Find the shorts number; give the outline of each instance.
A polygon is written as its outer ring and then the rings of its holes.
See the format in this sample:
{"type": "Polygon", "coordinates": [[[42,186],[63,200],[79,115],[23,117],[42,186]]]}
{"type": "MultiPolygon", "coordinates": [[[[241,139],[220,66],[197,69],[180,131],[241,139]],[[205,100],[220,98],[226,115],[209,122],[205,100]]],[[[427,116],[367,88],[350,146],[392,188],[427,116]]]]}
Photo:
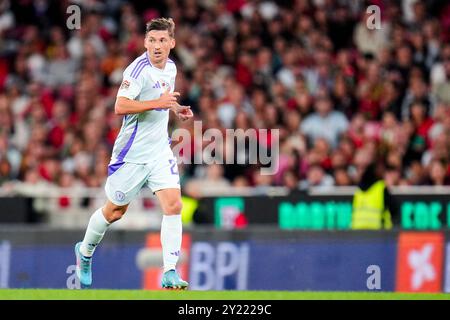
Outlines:
{"type": "Polygon", "coordinates": [[[169,159],[169,162],[171,166],[170,168],[171,172],[171,174],[175,175],[179,174],[178,173],[177,163],[176,160],[172,159],[169,159]]]}

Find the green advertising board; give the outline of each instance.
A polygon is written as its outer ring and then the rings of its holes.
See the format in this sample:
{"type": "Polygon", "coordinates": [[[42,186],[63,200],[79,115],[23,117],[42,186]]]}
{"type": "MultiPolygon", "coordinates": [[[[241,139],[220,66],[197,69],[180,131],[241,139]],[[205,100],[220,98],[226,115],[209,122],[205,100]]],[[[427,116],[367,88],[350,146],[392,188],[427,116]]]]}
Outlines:
{"type": "Polygon", "coordinates": [[[412,202],[414,201],[407,201],[401,204],[401,226],[405,229],[428,230],[436,230],[442,228],[444,225],[443,220],[447,221],[446,227],[450,228],[450,202],[448,202],[444,208],[441,202],[435,201],[426,202],[422,201],[412,202]],[[446,219],[444,219],[444,215],[446,215],[446,219]]]}
{"type": "Polygon", "coordinates": [[[281,202],[278,209],[279,219],[278,218],[280,229],[310,229],[314,230],[333,229],[343,230],[351,228],[351,222],[352,208],[351,203],[330,201],[324,202],[313,201],[308,203],[304,202],[293,203],[289,202],[281,202]]]}
{"type": "MultiPolygon", "coordinates": [[[[236,228],[237,217],[244,217],[249,226],[254,225],[276,225],[285,230],[295,229],[302,230],[351,230],[352,210],[352,195],[313,195],[303,194],[301,195],[277,196],[219,197],[203,199],[203,223],[212,223],[219,228],[236,228]]],[[[397,203],[398,211],[393,213],[394,226],[407,230],[437,230],[450,227],[450,194],[430,194],[424,195],[408,194],[392,195],[397,203]]]]}
{"type": "MultiPolygon", "coordinates": [[[[300,229],[323,230],[327,229],[340,230],[351,229],[352,206],[351,202],[324,201],[320,202],[313,201],[309,203],[303,202],[292,203],[290,202],[280,202],[278,209],[278,224],[281,229],[300,229]]],[[[444,206],[440,201],[432,201],[428,202],[422,201],[405,201],[400,204],[400,228],[410,230],[438,230],[444,227],[450,228],[450,201],[444,206]]]]}

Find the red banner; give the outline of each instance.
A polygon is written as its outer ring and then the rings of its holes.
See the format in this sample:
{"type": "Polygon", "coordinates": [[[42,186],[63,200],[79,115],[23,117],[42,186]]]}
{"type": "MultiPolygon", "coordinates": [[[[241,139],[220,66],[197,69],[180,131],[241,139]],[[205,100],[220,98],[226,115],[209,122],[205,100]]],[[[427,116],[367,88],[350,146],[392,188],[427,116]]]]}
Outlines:
{"type": "Polygon", "coordinates": [[[405,232],[400,234],[398,242],[397,270],[396,291],[405,292],[442,292],[442,287],[443,258],[444,248],[444,236],[442,233],[430,232],[420,233],[422,232],[405,232]]]}

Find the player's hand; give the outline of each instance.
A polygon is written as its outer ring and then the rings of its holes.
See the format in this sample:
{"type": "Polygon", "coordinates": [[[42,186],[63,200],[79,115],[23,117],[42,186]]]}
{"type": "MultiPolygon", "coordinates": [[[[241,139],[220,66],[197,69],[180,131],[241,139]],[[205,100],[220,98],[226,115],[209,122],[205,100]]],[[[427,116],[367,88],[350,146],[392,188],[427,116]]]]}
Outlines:
{"type": "Polygon", "coordinates": [[[193,117],[193,113],[191,109],[186,109],[188,110],[184,110],[178,114],[179,119],[182,119],[180,120],[185,121],[193,117]]]}
{"type": "Polygon", "coordinates": [[[173,108],[170,109],[183,121],[188,120],[188,119],[193,117],[193,113],[191,109],[190,111],[190,106],[183,106],[177,103],[176,104],[173,108]]]}
{"type": "Polygon", "coordinates": [[[159,99],[161,106],[161,108],[166,109],[170,109],[174,108],[178,104],[177,101],[177,97],[181,95],[180,94],[179,92],[170,92],[169,89],[166,89],[161,95],[159,99]]]}

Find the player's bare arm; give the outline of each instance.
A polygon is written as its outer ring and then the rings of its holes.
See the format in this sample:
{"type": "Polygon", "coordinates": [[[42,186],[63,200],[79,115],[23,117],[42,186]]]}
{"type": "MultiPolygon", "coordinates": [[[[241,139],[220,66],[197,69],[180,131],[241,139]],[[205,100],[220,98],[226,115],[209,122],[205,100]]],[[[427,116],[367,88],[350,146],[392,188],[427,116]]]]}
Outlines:
{"type": "Polygon", "coordinates": [[[158,99],[146,101],[140,101],[134,100],[124,97],[118,97],[116,101],[115,108],[115,113],[118,115],[131,114],[140,113],[154,109],[173,109],[178,105],[177,101],[177,97],[180,95],[179,92],[169,92],[167,89],[158,99]]]}

